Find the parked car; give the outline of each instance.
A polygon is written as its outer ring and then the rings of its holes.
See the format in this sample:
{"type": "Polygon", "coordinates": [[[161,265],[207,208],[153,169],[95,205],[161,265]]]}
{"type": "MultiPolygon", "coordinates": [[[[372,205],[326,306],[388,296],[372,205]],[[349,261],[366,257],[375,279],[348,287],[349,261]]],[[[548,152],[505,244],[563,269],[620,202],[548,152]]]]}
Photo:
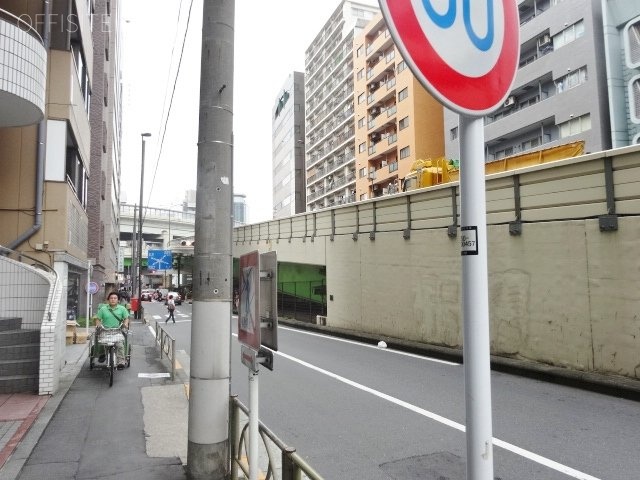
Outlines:
{"type": "Polygon", "coordinates": [[[169,296],[173,296],[172,297],[174,301],[175,305],[181,305],[182,303],[182,298],[180,294],[176,292],[171,292],[171,291],[166,294],[165,301],[164,300],[165,305],[167,305],[169,296]]]}
{"type": "Polygon", "coordinates": [[[155,290],[151,289],[143,289],[140,296],[141,301],[151,301],[153,297],[155,290]]]}

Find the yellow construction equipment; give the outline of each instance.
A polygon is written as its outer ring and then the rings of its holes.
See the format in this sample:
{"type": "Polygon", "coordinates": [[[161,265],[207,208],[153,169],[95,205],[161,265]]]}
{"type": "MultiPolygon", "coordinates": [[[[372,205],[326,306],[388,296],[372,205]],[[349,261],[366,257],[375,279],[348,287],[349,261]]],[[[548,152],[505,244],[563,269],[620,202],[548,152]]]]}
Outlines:
{"type": "MultiPolygon", "coordinates": [[[[485,174],[491,174],[498,173],[541,164],[553,161],[579,156],[584,153],[584,141],[579,141],[531,152],[527,152],[511,156],[490,162],[485,163],[485,174]]],[[[455,170],[450,175],[451,181],[457,181],[459,178],[459,170],[455,170]]]]}
{"type": "MultiPolygon", "coordinates": [[[[498,173],[577,156],[584,154],[584,141],[579,141],[530,152],[527,152],[507,157],[494,161],[485,163],[485,174],[498,173]]],[[[416,189],[459,180],[459,170],[457,162],[443,157],[434,159],[416,160],[411,169],[403,181],[403,191],[408,191],[416,189]]]]}
{"type": "Polygon", "coordinates": [[[450,176],[450,172],[454,171],[454,166],[446,157],[441,157],[434,159],[419,159],[414,162],[409,173],[405,177],[402,184],[402,191],[408,191],[443,183],[447,183],[453,180],[450,176]]]}

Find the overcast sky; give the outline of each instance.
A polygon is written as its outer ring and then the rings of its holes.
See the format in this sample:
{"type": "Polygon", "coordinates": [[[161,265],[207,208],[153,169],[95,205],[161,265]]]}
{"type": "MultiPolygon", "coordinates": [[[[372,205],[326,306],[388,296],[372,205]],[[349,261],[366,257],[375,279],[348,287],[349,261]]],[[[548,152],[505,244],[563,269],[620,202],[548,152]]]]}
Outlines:
{"type": "MultiPolygon", "coordinates": [[[[141,133],[149,131],[145,156],[144,203],[151,206],[179,208],[187,189],[196,189],[198,115],[202,18],[202,0],[136,0],[122,2],[122,48],[123,110],[122,183],[123,199],[129,203],[138,203],[140,192],[141,133]],[[163,112],[168,106],[191,2],[191,17],[176,89],[161,154],[159,158],[163,112]]],[[[237,0],[235,8],[234,123],[234,192],[247,195],[249,223],[272,219],[271,149],[271,112],[277,96],[287,77],[293,71],[304,71],[304,52],[338,5],[338,0],[237,0]]],[[[376,4],[376,0],[364,0],[370,4],[376,4]]]]}

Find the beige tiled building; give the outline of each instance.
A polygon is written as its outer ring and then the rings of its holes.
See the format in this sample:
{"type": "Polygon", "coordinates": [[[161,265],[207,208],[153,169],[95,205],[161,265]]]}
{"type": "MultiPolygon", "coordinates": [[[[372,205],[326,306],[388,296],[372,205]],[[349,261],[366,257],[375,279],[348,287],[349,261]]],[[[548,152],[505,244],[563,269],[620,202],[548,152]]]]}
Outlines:
{"type": "Polygon", "coordinates": [[[40,2],[0,0],[1,67],[0,72],[0,164],[3,174],[0,180],[0,245],[28,255],[55,269],[63,289],[61,310],[73,318],[84,313],[86,301],[84,292],[89,258],[97,264],[95,281],[99,283],[102,296],[105,288],[113,288],[116,281],[119,216],[118,199],[120,167],[119,139],[120,133],[117,0],[55,0],[40,2]]]}
{"type": "Polygon", "coordinates": [[[407,67],[393,41],[382,15],[378,14],[354,40],[353,56],[354,76],[355,143],[356,173],[355,197],[358,201],[400,191],[402,181],[416,159],[434,158],[444,155],[443,121],[443,108],[421,85],[407,67]]]}

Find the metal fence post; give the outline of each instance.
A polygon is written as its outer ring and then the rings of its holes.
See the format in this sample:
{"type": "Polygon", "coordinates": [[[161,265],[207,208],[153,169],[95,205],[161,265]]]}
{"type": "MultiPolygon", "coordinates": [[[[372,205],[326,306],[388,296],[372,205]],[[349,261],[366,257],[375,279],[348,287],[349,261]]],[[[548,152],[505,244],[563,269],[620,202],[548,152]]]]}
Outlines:
{"type": "Polygon", "coordinates": [[[282,480],[296,480],[296,465],[291,456],[297,449],[290,447],[288,447],[282,450],[281,468],[282,470],[282,480]]]}
{"type": "Polygon", "coordinates": [[[229,422],[230,462],[231,480],[238,480],[238,468],[235,462],[237,455],[237,450],[239,430],[239,409],[235,403],[236,395],[230,395],[229,410],[230,418],[229,422]]]}
{"type": "Polygon", "coordinates": [[[172,338],[171,343],[171,352],[172,376],[171,378],[173,382],[175,378],[176,362],[175,339],[172,338]]]}

